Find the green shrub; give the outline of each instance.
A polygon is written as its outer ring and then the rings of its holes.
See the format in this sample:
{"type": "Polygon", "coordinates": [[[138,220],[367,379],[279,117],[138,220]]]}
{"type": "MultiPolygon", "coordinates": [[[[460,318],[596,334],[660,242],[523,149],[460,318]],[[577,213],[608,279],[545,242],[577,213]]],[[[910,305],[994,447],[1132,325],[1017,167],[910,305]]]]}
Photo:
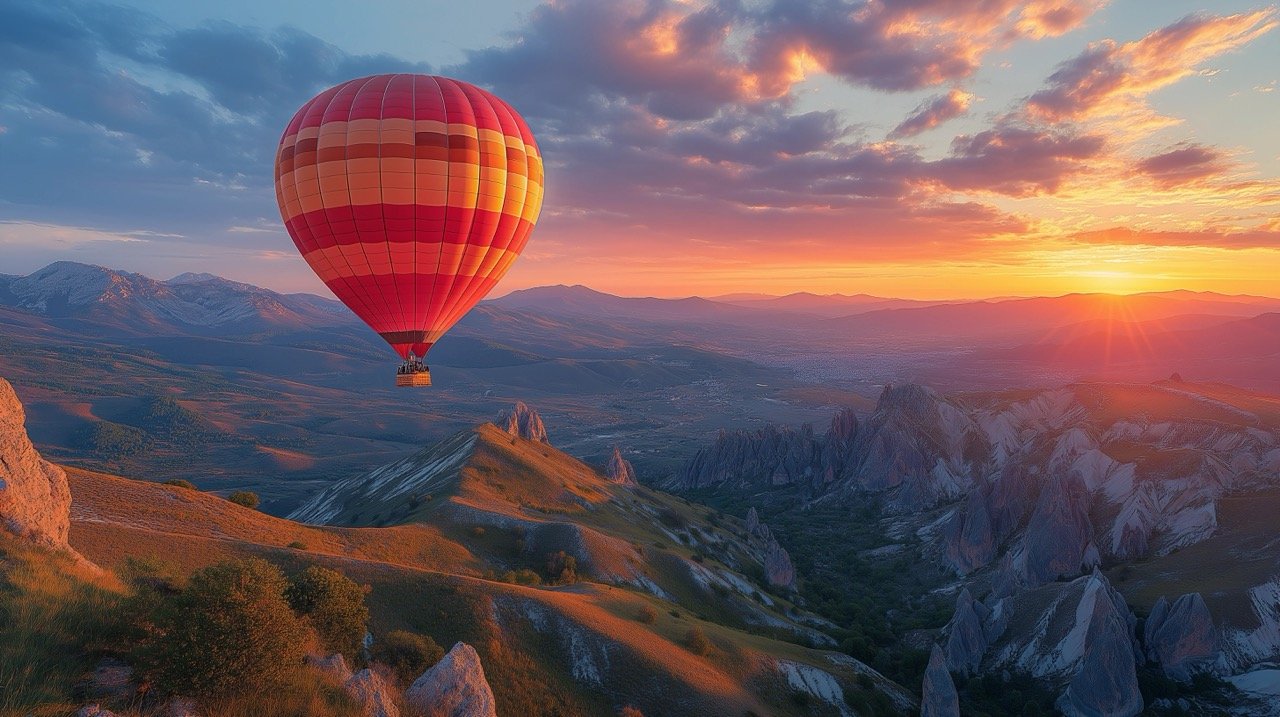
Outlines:
{"type": "Polygon", "coordinates": [[[647,624],[653,624],[657,618],[657,611],[651,605],[643,605],[637,612],[636,618],[639,622],[647,624]]]}
{"type": "Polygon", "coordinates": [[[290,580],[286,593],[289,605],[313,627],[326,651],[342,653],[350,662],[358,656],[366,629],[369,613],[364,601],[365,589],[338,571],[318,566],[310,566],[290,580]]]}
{"type": "Polygon", "coordinates": [[[697,655],[704,656],[709,654],[712,649],[712,645],[704,630],[699,625],[689,629],[685,636],[685,644],[689,651],[697,655]]]}
{"type": "Polygon", "coordinates": [[[230,502],[237,504],[250,509],[256,509],[260,503],[260,498],[255,492],[249,491],[237,491],[230,494],[227,498],[230,502]]]}
{"type": "Polygon", "coordinates": [[[189,481],[184,479],[170,479],[162,482],[163,485],[171,486],[191,490],[198,490],[196,485],[189,481]]]}
{"type": "Polygon", "coordinates": [[[393,631],[374,643],[371,650],[371,659],[391,669],[401,684],[407,686],[424,672],[443,658],[444,650],[432,638],[407,631],[393,631]]]}
{"type": "Polygon", "coordinates": [[[291,542],[286,546],[292,549],[301,550],[307,550],[308,548],[307,544],[301,541],[296,540],[291,542]]]}
{"type": "Polygon", "coordinates": [[[184,591],[163,598],[155,610],[148,638],[141,641],[133,662],[165,692],[200,697],[222,697],[237,693],[267,692],[288,681],[305,653],[307,631],[284,597],[288,582],[278,568],[263,560],[255,558],[216,564],[194,573],[184,591]]]}

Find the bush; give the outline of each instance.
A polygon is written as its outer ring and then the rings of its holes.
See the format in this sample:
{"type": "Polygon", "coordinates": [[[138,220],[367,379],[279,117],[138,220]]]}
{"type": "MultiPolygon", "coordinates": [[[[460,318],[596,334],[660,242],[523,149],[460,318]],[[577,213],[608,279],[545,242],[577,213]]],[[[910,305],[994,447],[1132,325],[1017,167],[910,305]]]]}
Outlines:
{"type": "Polygon", "coordinates": [[[393,631],[374,643],[371,650],[371,659],[390,668],[402,685],[407,686],[424,672],[443,658],[445,652],[432,638],[407,631],[393,631]]]}
{"type": "Polygon", "coordinates": [[[704,630],[700,627],[693,627],[686,633],[685,640],[685,644],[689,651],[695,654],[702,656],[708,655],[712,649],[712,645],[704,630]]]}
{"type": "Polygon", "coordinates": [[[301,550],[308,550],[308,545],[304,542],[295,540],[290,542],[287,546],[292,549],[301,550]]]}
{"type": "Polygon", "coordinates": [[[576,570],[576,558],[562,550],[548,555],[546,566],[546,573],[551,583],[568,584],[576,582],[578,578],[576,570]]]}
{"type": "Polygon", "coordinates": [[[651,605],[644,605],[637,611],[636,620],[646,624],[653,624],[657,618],[657,611],[651,605]]]}
{"type": "Polygon", "coordinates": [[[149,636],[140,643],[134,661],[165,692],[200,697],[215,697],[269,691],[288,680],[303,657],[307,641],[305,628],[284,598],[288,582],[276,566],[257,558],[222,563],[202,569],[191,576],[187,588],[178,594],[163,597],[155,610],[149,636]]]}
{"type": "Polygon", "coordinates": [[[290,580],[286,595],[290,606],[314,628],[325,650],[341,653],[351,662],[359,655],[366,629],[369,613],[364,601],[365,589],[338,571],[318,566],[310,566],[290,580]]]}
{"type": "Polygon", "coordinates": [[[163,485],[177,487],[190,490],[198,490],[197,486],[185,479],[170,479],[162,482],[163,485]]]}
{"type": "Polygon", "coordinates": [[[237,491],[230,494],[227,499],[231,502],[250,509],[256,509],[260,503],[260,498],[255,492],[249,491],[237,491]]]}

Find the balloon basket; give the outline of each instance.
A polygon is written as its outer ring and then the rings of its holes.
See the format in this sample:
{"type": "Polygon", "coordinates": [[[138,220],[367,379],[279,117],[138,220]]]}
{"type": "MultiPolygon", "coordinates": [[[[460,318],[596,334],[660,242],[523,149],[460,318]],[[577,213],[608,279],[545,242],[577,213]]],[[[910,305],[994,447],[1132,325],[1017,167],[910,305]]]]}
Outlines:
{"type": "Polygon", "coordinates": [[[395,382],[397,387],[423,387],[432,385],[431,378],[429,370],[421,370],[413,372],[397,374],[395,382]]]}

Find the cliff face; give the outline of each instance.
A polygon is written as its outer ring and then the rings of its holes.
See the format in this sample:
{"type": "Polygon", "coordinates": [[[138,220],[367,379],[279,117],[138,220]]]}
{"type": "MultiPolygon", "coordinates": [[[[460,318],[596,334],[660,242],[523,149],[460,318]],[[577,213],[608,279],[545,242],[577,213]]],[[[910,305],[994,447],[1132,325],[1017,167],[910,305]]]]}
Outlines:
{"type": "Polygon", "coordinates": [[[68,550],[67,539],[70,523],[69,514],[71,499],[66,477],[62,469],[44,460],[31,444],[25,429],[25,413],[22,405],[8,382],[0,378],[0,528],[41,545],[68,550]]]}

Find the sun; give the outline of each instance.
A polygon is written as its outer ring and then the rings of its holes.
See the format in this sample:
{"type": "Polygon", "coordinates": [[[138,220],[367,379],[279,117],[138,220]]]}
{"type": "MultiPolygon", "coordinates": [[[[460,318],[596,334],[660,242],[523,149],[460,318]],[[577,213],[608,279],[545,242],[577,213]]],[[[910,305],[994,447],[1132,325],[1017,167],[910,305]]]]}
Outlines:
{"type": "Polygon", "coordinates": [[[1082,289],[1088,293],[1127,294],[1139,293],[1143,290],[1141,277],[1131,272],[1122,270],[1099,270],[1082,272],[1078,274],[1083,284],[1082,289]]]}

